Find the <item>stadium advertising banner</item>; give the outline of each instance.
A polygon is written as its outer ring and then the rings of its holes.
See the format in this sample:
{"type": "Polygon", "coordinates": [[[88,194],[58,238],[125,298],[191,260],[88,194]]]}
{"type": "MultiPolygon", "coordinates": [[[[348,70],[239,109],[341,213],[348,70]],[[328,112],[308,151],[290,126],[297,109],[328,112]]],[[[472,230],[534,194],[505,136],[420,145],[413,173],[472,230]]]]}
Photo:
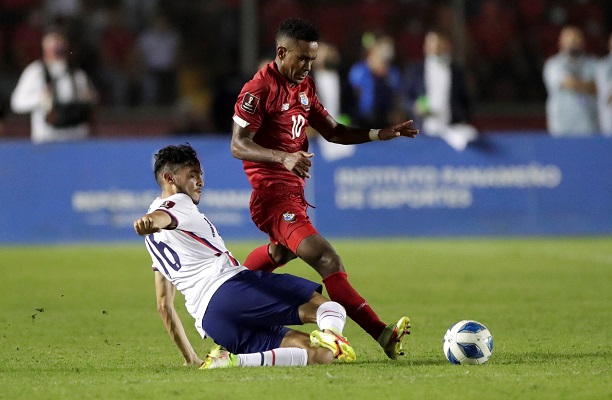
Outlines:
{"type": "Polygon", "coordinates": [[[133,221],[146,213],[149,206],[161,191],[153,176],[153,156],[157,150],[169,144],[179,144],[188,141],[200,152],[204,171],[205,188],[200,207],[215,223],[224,236],[238,238],[266,238],[251,222],[248,207],[250,187],[242,169],[242,164],[231,157],[228,139],[173,138],[157,140],[127,140],[105,141],[94,140],[80,143],[35,145],[25,142],[0,143],[0,157],[2,164],[0,175],[0,198],[11,206],[3,207],[0,222],[8,228],[0,232],[0,243],[36,243],[139,240],[133,229],[133,221]]]}
{"type": "MultiPolygon", "coordinates": [[[[315,142],[311,148],[315,154],[313,177],[308,183],[307,199],[316,207],[309,212],[321,234],[338,237],[511,235],[553,235],[612,234],[612,138],[555,139],[543,135],[513,134],[490,134],[481,142],[458,153],[440,140],[426,137],[382,143],[378,142],[357,146],[353,155],[332,161],[324,160],[315,142]]],[[[198,138],[170,138],[104,141],[94,140],[77,143],[33,145],[26,141],[0,142],[0,196],[4,205],[0,214],[0,244],[114,241],[139,240],[132,227],[133,220],[144,214],[159,190],[152,173],[153,153],[167,144],[189,141],[199,152],[203,163],[205,186],[200,208],[215,224],[225,239],[252,239],[265,241],[266,237],[251,222],[248,207],[250,187],[242,169],[242,163],[231,156],[228,137],[198,138]]]]}
{"type": "Polygon", "coordinates": [[[391,235],[405,236],[506,235],[563,235],[612,233],[612,138],[557,139],[542,135],[512,134],[491,134],[462,152],[457,152],[437,138],[421,137],[414,140],[396,140],[391,143],[377,142],[359,146],[353,157],[316,165],[316,218],[322,232],[330,235],[367,237],[391,235]]]}

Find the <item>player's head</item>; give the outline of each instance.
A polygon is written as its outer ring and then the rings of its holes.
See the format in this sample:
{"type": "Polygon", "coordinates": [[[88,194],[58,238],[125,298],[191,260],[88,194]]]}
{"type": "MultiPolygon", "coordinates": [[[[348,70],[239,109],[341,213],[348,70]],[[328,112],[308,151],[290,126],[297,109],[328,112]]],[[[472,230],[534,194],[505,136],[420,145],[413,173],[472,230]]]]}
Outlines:
{"type": "Polygon", "coordinates": [[[188,144],[182,145],[171,145],[163,148],[155,154],[154,173],[156,179],[163,191],[187,194],[195,204],[199,203],[203,183],[201,166],[196,151],[188,144]]]}
{"type": "Polygon", "coordinates": [[[305,20],[296,18],[290,18],[281,23],[276,33],[276,56],[275,61],[281,74],[292,83],[299,84],[305,79],[312,67],[312,63],[317,57],[319,34],[317,28],[309,22],[305,20]]]}

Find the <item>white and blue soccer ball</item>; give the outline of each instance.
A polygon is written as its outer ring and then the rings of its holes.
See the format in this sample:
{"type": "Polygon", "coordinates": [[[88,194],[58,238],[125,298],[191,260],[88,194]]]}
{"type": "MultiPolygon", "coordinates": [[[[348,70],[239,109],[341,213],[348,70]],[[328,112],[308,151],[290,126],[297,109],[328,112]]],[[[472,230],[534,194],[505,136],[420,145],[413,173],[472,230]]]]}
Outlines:
{"type": "Polygon", "coordinates": [[[473,320],[463,320],[451,326],[447,331],[444,337],[443,347],[444,353],[449,362],[456,364],[483,364],[487,362],[492,354],[493,346],[493,339],[489,330],[482,324],[473,320]]]}

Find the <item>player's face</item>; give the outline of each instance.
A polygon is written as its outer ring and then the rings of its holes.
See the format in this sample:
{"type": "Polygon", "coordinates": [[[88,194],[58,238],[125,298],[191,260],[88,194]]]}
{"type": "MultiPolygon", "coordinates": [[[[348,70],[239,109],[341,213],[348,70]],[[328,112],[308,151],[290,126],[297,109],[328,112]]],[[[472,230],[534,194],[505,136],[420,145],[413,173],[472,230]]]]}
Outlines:
{"type": "Polygon", "coordinates": [[[318,43],[298,40],[288,40],[285,46],[279,46],[277,50],[277,56],[280,61],[278,64],[279,71],[292,83],[299,84],[303,81],[311,70],[313,61],[316,59],[318,50],[318,43]]]}
{"type": "Polygon", "coordinates": [[[176,187],[177,193],[183,193],[189,196],[195,205],[199,204],[201,196],[203,184],[203,174],[200,165],[195,166],[184,166],[179,169],[174,176],[174,186],[176,187]]]}

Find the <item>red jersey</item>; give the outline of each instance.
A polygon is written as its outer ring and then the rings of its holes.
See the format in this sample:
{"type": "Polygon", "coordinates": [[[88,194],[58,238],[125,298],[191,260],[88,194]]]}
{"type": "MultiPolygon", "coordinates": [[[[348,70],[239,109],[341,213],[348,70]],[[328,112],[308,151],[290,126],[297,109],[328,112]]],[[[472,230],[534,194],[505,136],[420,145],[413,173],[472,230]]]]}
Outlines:
{"type": "MultiPolygon", "coordinates": [[[[313,79],[308,75],[300,85],[292,84],[280,74],[274,61],[258,71],[251,80],[244,85],[235,105],[233,121],[239,125],[246,128],[255,133],[253,141],[262,147],[292,153],[302,150],[308,151],[308,140],[305,129],[309,125],[309,121],[322,121],[327,117],[328,113],[318,100],[313,79]]],[[[264,189],[274,185],[281,184],[285,186],[304,186],[304,179],[287,170],[281,163],[256,163],[244,160],[244,169],[253,189],[264,189]]]]}

